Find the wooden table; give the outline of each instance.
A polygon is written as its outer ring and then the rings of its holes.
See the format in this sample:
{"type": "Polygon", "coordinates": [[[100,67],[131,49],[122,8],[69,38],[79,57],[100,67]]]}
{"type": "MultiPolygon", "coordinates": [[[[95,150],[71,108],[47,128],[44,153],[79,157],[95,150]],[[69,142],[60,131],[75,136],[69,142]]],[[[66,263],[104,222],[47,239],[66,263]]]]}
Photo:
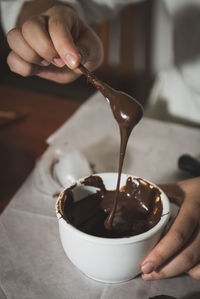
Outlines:
{"type": "Polygon", "coordinates": [[[41,155],[47,147],[46,138],[58,128],[63,122],[67,120],[80,105],[80,103],[72,101],[69,99],[64,99],[53,96],[15,88],[7,85],[0,85],[0,111],[16,111],[22,113],[28,113],[28,116],[24,119],[9,124],[4,126],[0,126],[0,213],[2,212],[14,194],[26,178],[33,168],[37,157],[41,155]]]}

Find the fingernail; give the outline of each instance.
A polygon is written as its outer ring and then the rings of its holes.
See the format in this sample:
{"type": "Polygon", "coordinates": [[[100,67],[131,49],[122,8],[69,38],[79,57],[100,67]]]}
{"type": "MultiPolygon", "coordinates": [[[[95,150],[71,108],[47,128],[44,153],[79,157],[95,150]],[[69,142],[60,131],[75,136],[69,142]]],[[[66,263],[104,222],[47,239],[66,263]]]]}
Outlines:
{"type": "Polygon", "coordinates": [[[151,274],[143,274],[142,277],[144,280],[152,280],[153,278],[151,274]]]}
{"type": "Polygon", "coordinates": [[[76,65],[77,61],[75,57],[71,54],[67,54],[66,57],[67,64],[71,67],[74,67],[76,65]]]}
{"type": "Polygon", "coordinates": [[[51,63],[45,60],[42,60],[41,63],[43,66],[49,66],[50,64],[51,63]]]}
{"type": "Polygon", "coordinates": [[[145,263],[141,268],[141,269],[144,274],[147,274],[153,271],[154,267],[153,263],[149,262],[145,263]]]}
{"type": "Polygon", "coordinates": [[[53,62],[58,66],[61,67],[65,65],[64,61],[60,58],[54,58],[53,62]]]}

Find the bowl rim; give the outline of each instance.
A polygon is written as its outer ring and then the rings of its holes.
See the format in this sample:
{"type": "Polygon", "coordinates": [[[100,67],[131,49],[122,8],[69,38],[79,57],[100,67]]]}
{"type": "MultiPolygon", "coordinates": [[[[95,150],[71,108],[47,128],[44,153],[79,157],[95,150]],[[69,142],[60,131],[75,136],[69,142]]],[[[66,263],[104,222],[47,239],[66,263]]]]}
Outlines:
{"type": "MultiPolygon", "coordinates": [[[[61,199],[63,195],[65,190],[69,188],[69,187],[64,190],[60,193],[56,202],[56,213],[59,223],[63,225],[66,230],[87,241],[106,245],[112,245],[129,244],[134,243],[141,242],[148,239],[163,229],[167,224],[170,217],[170,204],[169,200],[167,196],[162,189],[155,184],[148,180],[137,176],[128,174],[122,173],[122,176],[135,178],[135,179],[140,178],[145,181],[151,184],[160,190],[161,194],[161,198],[163,206],[163,210],[162,215],[158,223],[153,227],[149,230],[141,234],[133,236],[121,238],[106,238],[90,235],[81,231],[65,220],[60,213],[58,209],[58,203],[61,199]]],[[[116,172],[105,172],[101,173],[96,173],[91,175],[103,177],[105,175],[111,176],[119,174],[116,172]]],[[[83,180],[89,176],[84,177],[76,181],[76,187],[80,185],[83,180]]]]}

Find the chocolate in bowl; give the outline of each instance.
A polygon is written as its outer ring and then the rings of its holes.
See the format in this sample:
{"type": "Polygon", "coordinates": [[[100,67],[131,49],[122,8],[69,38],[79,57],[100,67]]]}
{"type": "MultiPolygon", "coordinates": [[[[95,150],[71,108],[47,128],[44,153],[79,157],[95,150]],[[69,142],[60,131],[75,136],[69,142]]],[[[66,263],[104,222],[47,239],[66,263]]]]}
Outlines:
{"type": "Polygon", "coordinates": [[[100,176],[92,175],[82,180],[81,184],[97,188],[97,190],[78,201],[74,201],[73,189],[75,186],[66,189],[60,203],[60,212],[65,220],[76,228],[83,232],[97,237],[108,238],[120,238],[134,236],[146,232],[158,223],[162,214],[162,203],[160,195],[161,193],[159,189],[148,182],[140,178],[136,178],[128,177],[124,186],[120,188],[117,207],[113,221],[112,229],[107,229],[104,224],[107,217],[111,209],[115,198],[116,190],[107,190],[100,176]]]}
{"type": "MultiPolygon", "coordinates": [[[[66,254],[73,264],[85,274],[89,277],[102,282],[111,283],[119,283],[133,278],[140,273],[140,264],[145,257],[158,241],[169,219],[170,206],[168,198],[162,190],[155,185],[147,181],[143,181],[157,188],[160,192],[160,198],[162,205],[162,211],[161,216],[157,223],[153,227],[146,231],[137,235],[127,237],[125,233],[122,238],[118,236],[113,238],[109,237],[99,237],[86,233],[75,227],[74,220],[67,214],[66,208],[70,210],[70,203],[77,203],[92,194],[95,194],[97,190],[103,190],[103,194],[106,190],[111,191],[116,189],[116,180],[119,173],[102,173],[94,176],[96,178],[92,185],[91,179],[81,179],[65,191],[61,193],[57,201],[56,210],[59,226],[60,239],[66,254]],[[66,193],[67,195],[67,205],[65,205],[66,201],[66,193]],[[104,188],[102,184],[103,180],[104,188]]],[[[122,193],[128,177],[130,177],[134,180],[139,178],[122,173],[120,188],[122,193]]],[[[84,215],[83,209],[79,209],[80,214],[76,217],[79,221],[84,215]]],[[[144,211],[141,205],[141,210],[144,211]]]]}
{"type": "MultiPolygon", "coordinates": [[[[111,283],[117,283],[129,280],[133,278],[140,273],[140,264],[148,253],[155,245],[158,241],[169,219],[170,206],[168,198],[162,190],[150,182],[143,180],[142,181],[156,187],[160,192],[160,198],[162,205],[162,212],[157,224],[148,230],[142,233],[133,236],[129,236],[123,232],[123,237],[98,237],[82,231],[74,226],[74,219],[65,213],[67,213],[66,208],[70,210],[70,203],[77,203],[92,194],[95,194],[97,190],[104,193],[108,190],[108,192],[116,189],[116,180],[119,173],[101,173],[94,176],[96,178],[92,185],[91,179],[81,179],[65,191],[61,193],[57,201],[56,210],[59,226],[59,232],[62,245],[66,254],[73,264],[85,274],[89,277],[102,282],[111,283]],[[104,188],[102,182],[98,177],[103,180],[104,188]],[[65,206],[66,198],[68,203],[65,206]]],[[[122,173],[120,188],[121,192],[123,192],[128,176],[137,181],[138,178],[122,173]]],[[[79,209],[79,215],[77,215],[77,221],[81,219],[84,215],[83,209],[79,209]]],[[[144,212],[141,204],[141,211],[144,212]]],[[[111,231],[115,229],[115,224],[111,231]]],[[[99,202],[103,203],[102,198],[99,202]]],[[[112,223],[115,223],[114,218],[112,223]]]]}

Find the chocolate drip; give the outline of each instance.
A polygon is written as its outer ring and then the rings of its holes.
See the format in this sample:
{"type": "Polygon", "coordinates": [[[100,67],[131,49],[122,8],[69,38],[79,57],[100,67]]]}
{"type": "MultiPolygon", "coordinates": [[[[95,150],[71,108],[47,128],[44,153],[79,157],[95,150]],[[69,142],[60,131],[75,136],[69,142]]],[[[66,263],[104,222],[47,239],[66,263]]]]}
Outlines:
{"type": "Polygon", "coordinates": [[[121,175],[125,153],[129,137],[133,129],[142,117],[143,113],[143,109],[140,103],[139,103],[133,98],[127,94],[123,92],[114,89],[105,83],[99,80],[95,75],[90,72],[82,65],[80,65],[79,68],[84,75],[86,76],[87,80],[91,83],[105,96],[109,103],[113,114],[119,126],[121,142],[120,143],[120,154],[119,163],[117,184],[115,197],[113,203],[112,209],[110,211],[108,216],[105,221],[105,225],[106,229],[111,230],[112,228],[112,224],[117,205],[118,200],[121,175]]]}

